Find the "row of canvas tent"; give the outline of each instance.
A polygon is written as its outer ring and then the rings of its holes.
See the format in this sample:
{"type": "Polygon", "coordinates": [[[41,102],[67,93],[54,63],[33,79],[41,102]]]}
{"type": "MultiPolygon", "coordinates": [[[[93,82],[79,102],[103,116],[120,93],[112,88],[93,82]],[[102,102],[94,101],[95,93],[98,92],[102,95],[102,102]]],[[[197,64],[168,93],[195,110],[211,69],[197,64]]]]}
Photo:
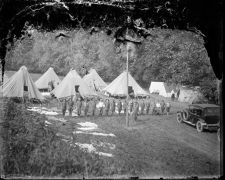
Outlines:
{"type": "MultiPolygon", "coordinates": [[[[108,85],[104,82],[95,69],[91,69],[88,74],[81,78],[79,74],[75,70],[71,70],[64,78],[62,82],[56,74],[53,68],[50,67],[35,83],[33,81],[25,66],[22,66],[10,79],[4,74],[4,81],[3,90],[1,86],[1,90],[4,97],[23,97],[24,93],[24,89],[27,89],[29,98],[33,99],[31,98],[43,100],[44,98],[40,92],[44,89],[48,89],[49,85],[49,82],[53,82],[53,86],[56,88],[51,92],[59,99],[64,98],[72,96],[76,94],[75,86],[79,86],[79,91],[82,97],[86,97],[97,96],[96,91],[103,91],[115,96],[126,96],[127,90],[127,76],[126,72],[121,73],[119,76],[108,85]]],[[[171,94],[176,92],[176,86],[170,86],[163,82],[151,82],[149,89],[149,93],[157,93],[162,96],[167,97],[171,97],[171,94]]],[[[198,91],[188,88],[180,87],[180,94],[177,101],[192,103],[197,100],[204,100],[203,95],[198,91]]],[[[128,86],[132,88],[135,96],[147,96],[150,94],[142,89],[131,75],[128,72],[128,86]]]]}
{"type": "MultiPolygon", "coordinates": [[[[126,72],[124,72],[117,77],[113,82],[108,85],[106,84],[94,69],[91,69],[88,74],[83,77],[83,80],[80,76],[75,70],[71,70],[64,78],[62,82],[51,67],[34,83],[32,79],[25,66],[22,66],[14,75],[7,80],[5,80],[2,89],[3,93],[3,97],[24,97],[24,91],[28,91],[28,98],[30,99],[34,98],[35,99],[43,100],[44,98],[39,90],[48,89],[49,85],[49,82],[53,82],[54,87],[55,87],[51,93],[55,95],[59,99],[69,97],[76,95],[76,87],[77,85],[81,96],[84,97],[97,96],[96,91],[102,91],[107,92],[112,95],[119,96],[125,96],[127,92],[127,79],[126,72]]],[[[129,83],[128,86],[132,87],[135,96],[146,96],[150,94],[143,90],[129,73],[128,76],[129,83]]]]}
{"type": "Polygon", "coordinates": [[[31,99],[35,99],[44,100],[44,98],[40,92],[39,90],[48,89],[49,83],[49,82],[53,82],[55,88],[52,92],[57,98],[61,98],[68,97],[75,95],[75,86],[79,86],[79,91],[82,97],[91,96],[97,95],[87,86],[87,85],[75,70],[71,70],[66,76],[63,80],[62,83],[54,71],[53,68],[50,68],[34,83],[26,67],[22,66],[12,77],[5,81],[2,87],[3,98],[4,97],[16,97],[23,98],[25,93],[26,92],[27,92],[28,98],[31,99]]]}

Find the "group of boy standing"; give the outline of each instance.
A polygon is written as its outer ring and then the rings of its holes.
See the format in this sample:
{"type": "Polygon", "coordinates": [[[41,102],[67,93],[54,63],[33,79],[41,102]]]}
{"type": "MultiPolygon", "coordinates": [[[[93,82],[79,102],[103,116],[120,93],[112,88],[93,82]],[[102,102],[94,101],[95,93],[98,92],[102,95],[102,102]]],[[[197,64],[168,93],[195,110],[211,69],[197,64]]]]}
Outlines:
{"type": "Polygon", "coordinates": [[[67,100],[65,99],[62,104],[62,113],[64,117],[65,115],[67,108],[69,112],[69,116],[72,116],[72,113],[75,108],[78,116],[89,116],[93,116],[97,115],[101,116],[106,115],[104,116],[114,115],[116,112],[118,115],[125,114],[128,110],[129,116],[133,116],[134,120],[136,120],[138,115],[159,114],[164,114],[165,109],[167,114],[168,115],[170,111],[170,106],[169,102],[165,103],[164,101],[155,103],[156,102],[149,99],[151,98],[148,97],[144,99],[140,99],[136,98],[127,100],[125,99],[103,98],[82,99],[82,98],[78,96],[79,97],[73,98],[72,97],[67,100]],[[160,104],[160,107],[157,105],[160,104]]]}

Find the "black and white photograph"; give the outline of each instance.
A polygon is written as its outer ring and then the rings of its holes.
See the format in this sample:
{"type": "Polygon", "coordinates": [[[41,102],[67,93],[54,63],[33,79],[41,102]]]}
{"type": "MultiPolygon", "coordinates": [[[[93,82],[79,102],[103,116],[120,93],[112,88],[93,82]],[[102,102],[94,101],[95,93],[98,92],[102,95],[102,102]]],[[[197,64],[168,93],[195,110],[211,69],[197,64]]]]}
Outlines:
{"type": "Polygon", "coordinates": [[[0,160],[0,178],[7,179],[151,179],[223,179],[223,63],[223,0],[33,0],[0,0],[0,160]]]}

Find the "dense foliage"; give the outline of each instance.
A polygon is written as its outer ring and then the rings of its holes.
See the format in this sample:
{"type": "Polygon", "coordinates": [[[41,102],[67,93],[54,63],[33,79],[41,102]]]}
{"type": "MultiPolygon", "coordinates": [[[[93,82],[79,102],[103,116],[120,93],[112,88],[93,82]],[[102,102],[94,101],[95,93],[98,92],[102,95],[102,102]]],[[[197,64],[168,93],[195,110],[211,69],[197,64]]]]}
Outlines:
{"type": "MultiPolygon", "coordinates": [[[[1,116],[0,132],[1,146],[1,151],[2,177],[3,175],[7,177],[11,176],[15,177],[28,176],[69,176],[71,175],[79,177],[90,175],[91,176],[109,176],[115,174],[128,173],[127,166],[125,166],[125,162],[115,162],[113,159],[101,157],[95,154],[89,153],[82,151],[77,147],[71,146],[67,143],[61,140],[56,134],[57,130],[45,125],[46,116],[27,111],[24,104],[18,104],[10,100],[5,102],[1,101],[1,112],[5,112],[1,116]]],[[[72,141],[76,142],[75,136],[72,141]]]]}
{"type": "MultiPolygon", "coordinates": [[[[82,29],[77,30],[59,31],[48,33],[44,33],[31,29],[25,36],[16,42],[14,48],[6,54],[6,69],[11,70],[17,70],[21,65],[26,65],[30,72],[44,73],[51,65],[59,75],[66,75],[71,68],[75,68],[81,75],[84,75],[83,69],[95,68],[106,82],[110,82],[126,69],[126,57],[127,55],[126,44],[115,42],[114,37],[110,36],[103,32],[91,33],[82,29]]],[[[201,86],[205,89],[203,94],[213,96],[216,89],[216,79],[213,72],[207,52],[204,46],[204,41],[202,37],[194,33],[185,31],[175,30],[169,30],[158,28],[154,28],[149,30],[152,35],[143,40],[141,44],[137,45],[129,42],[129,69],[137,81],[145,88],[149,87],[151,81],[160,81],[178,84],[194,86],[201,86]]]]}

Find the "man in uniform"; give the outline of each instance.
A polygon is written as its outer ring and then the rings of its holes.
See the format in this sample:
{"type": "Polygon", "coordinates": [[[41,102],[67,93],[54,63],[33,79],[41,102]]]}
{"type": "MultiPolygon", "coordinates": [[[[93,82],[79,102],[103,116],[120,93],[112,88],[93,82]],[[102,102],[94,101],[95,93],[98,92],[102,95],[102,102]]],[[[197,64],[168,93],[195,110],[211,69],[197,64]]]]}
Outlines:
{"type": "Polygon", "coordinates": [[[126,100],[124,100],[123,103],[123,110],[125,115],[126,115],[127,105],[126,100]]]}
{"type": "Polygon", "coordinates": [[[77,115],[80,116],[81,116],[81,109],[82,105],[81,98],[78,98],[76,102],[77,102],[77,115]]]}
{"type": "Polygon", "coordinates": [[[119,116],[120,115],[122,108],[122,104],[120,98],[117,103],[118,111],[119,116]]]}
{"type": "Polygon", "coordinates": [[[171,106],[169,102],[167,102],[166,105],[166,112],[168,116],[170,111],[171,106]]]}
{"type": "Polygon", "coordinates": [[[146,114],[149,114],[150,106],[149,98],[147,98],[145,102],[146,112],[146,114]]]}
{"type": "Polygon", "coordinates": [[[156,114],[156,115],[160,115],[161,111],[161,105],[159,101],[157,101],[156,104],[156,109],[155,107],[156,112],[155,110],[156,114]]]}
{"type": "Polygon", "coordinates": [[[132,114],[133,120],[136,121],[137,119],[139,109],[139,105],[138,101],[136,101],[134,107],[132,114]]]}
{"type": "Polygon", "coordinates": [[[129,104],[129,113],[131,114],[132,113],[134,104],[133,99],[130,99],[129,104]]]}
{"type": "Polygon", "coordinates": [[[87,116],[88,114],[89,107],[89,103],[87,99],[85,99],[84,104],[84,116],[87,116]]]}
{"type": "Polygon", "coordinates": [[[114,99],[112,99],[111,104],[111,115],[114,115],[115,109],[115,103],[114,99]]]}
{"type": "Polygon", "coordinates": [[[166,105],[163,99],[161,102],[161,112],[163,115],[165,108],[166,105]]]}
{"type": "Polygon", "coordinates": [[[72,116],[72,114],[74,103],[72,96],[69,101],[69,107],[68,112],[69,110],[69,116],[72,116]]]}
{"type": "Polygon", "coordinates": [[[63,100],[62,109],[62,113],[64,117],[66,112],[67,106],[67,100],[65,100],[67,99],[63,100]]]}
{"type": "Polygon", "coordinates": [[[102,99],[100,99],[99,106],[99,116],[102,116],[103,114],[104,103],[102,99]]]}
{"type": "Polygon", "coordinates": [[[153,101],[151,107],[152,107],[151,110],[152,114],[156,114],[156,105],[155,101],[153,101]]]}
{"type": "Polygon", "coordinates": [[[110,107],[109,100],[107,98],[105,101],[105,115],[108,116],[109,109],[110,107]]]}
{"type": "Polygon", "coordinates": [[[95,115],[96,105],[96,99],[93,99],[91,105],[91,115],[94,116],[95,115]]]}
{"type": "Polygon", "coordinates": [[[140,114],[143,115],[144,113],[145,104],[142,98],[140,101],[140,114]]]}

